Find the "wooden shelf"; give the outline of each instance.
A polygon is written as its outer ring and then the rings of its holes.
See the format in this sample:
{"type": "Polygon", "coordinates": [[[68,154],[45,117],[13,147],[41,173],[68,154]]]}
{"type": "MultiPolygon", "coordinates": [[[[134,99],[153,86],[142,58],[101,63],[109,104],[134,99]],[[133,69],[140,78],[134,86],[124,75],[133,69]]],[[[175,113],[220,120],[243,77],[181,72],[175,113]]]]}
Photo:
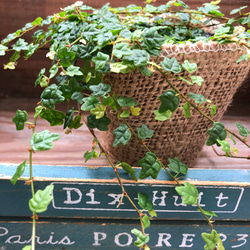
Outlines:
{"type": "MultiPolygon", "coordinates": [[[[84,161],[83,155],[86,151],[91,149],[92,137],[85,126],[82,126],[79,130],[75,130],[70,134],[66,135],[63,130],[62,126],[50,127],[47,121],[39,119],[38,124],[38,132],[47,129],[53,132],[59,133],[61,137],[59,141],[54,142],[55,147],[51,150],[42,152],[37,152],[34,156],[34,164],[54,165],[91,166],[107,166],[108,164],[107,160],[103,157],[88,161],[86,165],[84,161]]],[[[28,158],[29,139],[31,135],[31,131],[27,129],[20,131],[16,131],[12,118],[15,114],[17,109],[30,111],[29,116],[29,121],[32,121],[34,113],[33,111],[36,103],[40,99],[22,98],[17,99],[11,98],[6,98],[1,100],[0,119],[0,141],[1,163],[13,163],[17,164],[22,162],[28,158]]],[[[211,147],[207,147],[205,146],[198,159],[194,167],[195,168],[212,168],[229,169],[233,168],[242,169],[250,169],[250,161],[248,160],[237,159],[221,157],[217,157],[211,147]]],[[[233,116],[229,114],[225,115],[222,120],[226,127],[236,132],[237,132],[237,129],[233,122],[239,122],[250,130],[250,114],[249,110],[250,106],[244,105],[241,112],[242,116],[233,116]]],[[[239,142],[236,145],[239,151],[239,155],[250,155],[249,149],[239,142]]],[[[234,113],[235,108],[240,110],[239,106],[235,106],[230,113],[234,113]]]]}

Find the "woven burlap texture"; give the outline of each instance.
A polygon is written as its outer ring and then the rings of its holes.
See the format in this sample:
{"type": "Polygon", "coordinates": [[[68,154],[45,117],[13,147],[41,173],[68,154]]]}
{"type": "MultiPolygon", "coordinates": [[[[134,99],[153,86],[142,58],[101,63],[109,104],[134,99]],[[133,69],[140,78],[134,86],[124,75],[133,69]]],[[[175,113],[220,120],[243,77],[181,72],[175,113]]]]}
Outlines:
{"type": "MultiPolygon", "coordinates": [[[[112,73],[105,76],[105,82],[111,85],[112,89],[112,93],[116,93],[117,96],[132,97],[138,102],[141,109],[140,116],[126,118],[133,129],[144,124],[155,131],[153,137],[145,141],[150,150],[165,164],[168,164],[168,158],[177,157],[191,168],[203,147],[208,136],[207,130],[214,125],[196,111],[191,109],[191,118],[184,118],[182,106],[185,102],[181,99],[180,106],[170,119],[163,122],[155,120],[155,116],[154,111],[159,109],[160,104],[159,97],[162,93],[170,88],[167,82],[159,72],[155,71],[151,77],[144,76],[138,70],[127,74],[118,74],[112,73]]],[[[204,80],[201,87],[196,84],[190,85],[184,81],[177,80],[173,77],[169,79],[182,94],[186,96],[190,92],[204,95],[213,104],[217,104],[217,111],[213,118],[214,120],[219,121],[231,102],[234,94],[245,78],[249,70],[249,63],[246,61],[236,63],[240,56],[246,53],[246,50],[242,47],[231,44],[225,45],[221,45],[216,43],[206,44],[200,42],[194,45],[166,45],[162,54],[156,61],[161,61],[165,56],[170,57],[175,56],[180,64],[186,60],[197,63],[198,69],[195,75],[201,76],[204,80]]],[[[108,131],[101,133],[101,139],[104,146],[113,161],[124,161],[133,166],[138,166],[138,161],[145,156],[146,150],[133,136],[126,146],[120,145],[116,147],[112,147],[115,137],[113,132],[124,120],[118,120],[116,115],[108,111],[107,115],[111,120],[108,131]]],[[[204,108],[203,112],[210,116],[210,110],[204,108]]],[[[184,76],[184,71],[178,75],[184,76]]]]}

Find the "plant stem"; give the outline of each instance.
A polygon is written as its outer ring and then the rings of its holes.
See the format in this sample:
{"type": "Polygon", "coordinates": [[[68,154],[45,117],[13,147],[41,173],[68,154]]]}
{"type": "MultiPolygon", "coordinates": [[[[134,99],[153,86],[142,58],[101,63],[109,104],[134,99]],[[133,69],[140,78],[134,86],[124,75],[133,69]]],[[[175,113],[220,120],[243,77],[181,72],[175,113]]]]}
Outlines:
{"type": "MultiPolygon", "coordinates": [[[[30,182],[32,195],[32,199],[34,197],[35,193],[34,189],[33,176],[32,161],[33,151],[34,150],[30,149],[29,159],[30,173],[30,182]]],[[[36,227],[36,213],[33,213],[32,233],[32,241],[31,250],[35,250],[35,243],[36,227]]],[[[32,129],[32,136],[34,135],[36,126],[37,118],[38,118],[37,115],[34,119],[34,125],[32,129]]]]}
{"type": "Polygon", "coordinates": [[[243,139],[235,133],[232,131],[226,128],[224,129],[235,137],[240,141],[245,144],[249,149],[250,147],[250,145],[243,139]]]}
{"type": "Polygon", "coordinates": [[[164,75],[165,79],[171,87],[173,89],[189,104],[191,106],[203,116],[208,119],[211,123],[214,123],[215,121],[199,109],[196,105],[189,101],[189,99],[182,94],[167,78],[161,70],[160,72],[164,75]]]}
{"type": "MultiPolygon", "coordinates": [[[[139,142],[147,151],[148,152],[152,152],[148,147],[147,145],[142,142],[142,141],[135,132],[134,130],[127,121],[126,119],[123,119],[125,123],[129,128],[132,133],[139,142]]],[[[180,187],[181,185],[178,180],[178,179],[174,177],[164,164],[160,161],[160,159],[157,160],[161,163],[161,166],[168,174],[180,187]]],[[[119,114],[120,116],[120,113],[117,109],[117,111],[119,114]]],[[[119,105],[118,102],[117,105],[119,105]]]]}
{"type": "MultiPolygon", "coordinates": [[[[215,123],[215,121],[210,117],[200,110],[196,105],[189,101],[189,99],[182,94],[169,80],[167,77],[167,75],[162,71],[160,67],[156,67],[157,69],[162,75],[168,83],[173,90],[177,93],[191,106],[198,112],[212,123],[215,123]]],[[[231,134],[244,144],[249,148],[250,148],[250,145],[243,139],[235,133],[232,131],[226,128],[225,129],[226,131],[231,134]]]]}
{"type": "Polygon", "coordinates": [[[69,45],[70,47],[76,43],[80,40],[82,39],[82,35],[80,36],[73,42],[69,45]]]}
{"type": "Polygon", "coordinates": [[[200,206],[198,202],[196,203],[198,204],[196,204],[199,210],[205,218],[208,223],[212,232],[213,229],[213,226],[210,220],[204,212],[202,208],[200,206]]]}
{"type": "Polygon", "coordinates": [[[33,25],[32,27],[25,30],[21,33],[19,35],[15,35],[15,37],[7,42],[5,43],[0,43],[2,45],[6,44],[16,39],[21,37],[26,33],[36,28],[38,25],[33,25]]]}
{"type": "Polygon", "coordinates": [[[126,191],[124,187],[123,183],[119,175],[117,167],[114,165],[112,161],[108,155],[105,151],[95,134],[93,130],[94,129],[90,129],[82,114],[83,120],[89,131],[92,135],[97,141],[99,147],[101,151],[102,152],[103,152],[109,163],[113,169],[116,175],[120,186],[122,191],[122,195],[126,197],[131,204],[135,209],[139,217],[142,231],[143,235],[145,234],[144,229],[143,223],[142,220],[143,215],[137,207],[126,191]]]}
{"type": "Polygon", "coordinates": [[[29,172],[30,176],[29,178],[31,187],[32,197],[34,197],[34,187],[33,182],[33,178],[32,174],[33,176],[32,161],[32,157],[33,153],[32,149],[30,149],[29,158],[29,172]]]}
{"type": "Polygon", "coordinates": [[[246,159],[250,160],[250,156],[236,156],[223,154],[219,154],[213,145],[212,148],[216,155],[220,157],[224,157],[237,158],[246,159]]]}
{"type": "Polygon", "coordinates": [[[181,185],[177,178],[172,175],[171,173],[163,163],[161,163],[162,168],[166,171],[171,178],[175,181],[178,186],[182,186],[181,185]]]}
{"type": "MultiPolygon", "coordinates": [[[[149,152],[151,152],[151,151],[146,144],[144,144],[142,140],[138,137],[134,130],[129,124],[126,119],[123,119],[125,123],[130,129],[130,130],[135,137],[144,148],[149,152]]],[[[118,110],[117,112],[119,112],[118,110]]]]}
{"type": "Polygon", "coordinates": [[[37,214],[33,213],[33,217],[32,230],[32,241],[31,250],[35,250],[35,240],[36,236],[35,238],[36,232],[36,215],[37,214]]]}
{"type": "MultiPolygon", "coordinates": [[[[31,148],[29,151],[29,172],[31,185],[32,197],[34,197],[34,191],[33,176],[33,168],[32,161],[33,151],[31,148]]],[[[35,131],[36,124],[37,120],[37,117],[34,118],[34,123],[33,123],[34,125],[32,129],[32,136],[34,135],[35,131]]]]}

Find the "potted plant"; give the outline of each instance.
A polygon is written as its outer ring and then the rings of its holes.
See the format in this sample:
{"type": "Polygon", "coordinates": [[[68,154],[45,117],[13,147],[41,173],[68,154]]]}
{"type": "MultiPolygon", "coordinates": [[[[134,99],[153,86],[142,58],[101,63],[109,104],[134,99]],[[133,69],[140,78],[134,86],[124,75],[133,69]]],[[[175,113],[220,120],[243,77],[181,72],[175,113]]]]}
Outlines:
{"type": "MultiPolygon", "coordinates": [[[[245,28],[248,23],[248,15],[244,13],[245,6],[231,11],[237,15],[229,19],[219,10],[218,1],[205,4],[196,10],[192,10],[183,1],[175,0],[157,7],[148,3],[143,7],[131,5],[114,9],[107,4],[98,10],[85,5],[80,1],[45,19],[39,18],[2,40],[0,47],[0,56],[13,51],[8,63],[4,65],[4,69],[15,69],[21,56],[28,58],[39,49],[48,48],[47,57],[53,62],[49,69],[42,68],[35,83],[35,87],[41,86],[41,101],[37,106],[34,120],[30,125],[32,132],[30,143],[30,179],[26,182],[31,185],[32,197],[29,202],[30,209],[33,213],[33,229],[38,213],[45,211],[51,200],[52,184],[43,190],[34,191],[32,171],[32,152],[48,150],[53,147],[52,142],[59,139],[59,135],[48,131],[36,132],[36,122],[38,118],[46,119],[51,126],[62,125],[67,134],[85,124],[93,136],[93,148],[83,154],[87,161],[104,153],[115,172],[122,191],[122,198],[127,197],[138,214],[142,230],[133,229],[133,233],[137,236],[136,247],[148,249],[149,236],[144,231],[150,224],[149,218],[157,215],[147,194],[138,193],[139,205],[143,211],[131,200],[125,189],[118,170],[122,168],[137,182],[133,167],[140,167],[139,179],[156,178],[162,168],[168,173],[176,184],[176,192],[183,197],[183,203],[197,206],[211,227],[211,234],[203,233],[202,236],[206,244],[204,249],[224,249],[219,235],[213,228],[212,221],[213,213],[202,209],[199,205],[197,188],[188,182],[180,183],[179,177],[187,173],[205,143],[210,146],[217,145],[221,147],[227,157],[236,157],[226,139],[228,134],[233,142],[237,139],[249,147],[245,139],[250,132],[237,122],[240,136],[228,130],[219,120],[230,103],[233,95],[244,79],[249,68],[248,57],[249,33],[245,28]],[[58,103],[67,103],[68,111],[64,113],[56,109],[58,103]],[[21,37],[32,30],[32,42],[28,43],[21,37]],[[97,138],[95,129],[102,131],[101,139],[97,138]],[[72,100],[77,104],[72,107],[72,100]],[[88,111],[87,119],[83,118],[88,111]]],[[[27,111],[17,110],[14,120],[17,130],[22,130],[28,119],[27,111]]],[[[14,185],[22,175],[27,164],[26,161],[19,165],[11,181],[14,185]]],[[[23,249],[35,249],[35,230],[33,230],[32,245],[23,249]]]]}

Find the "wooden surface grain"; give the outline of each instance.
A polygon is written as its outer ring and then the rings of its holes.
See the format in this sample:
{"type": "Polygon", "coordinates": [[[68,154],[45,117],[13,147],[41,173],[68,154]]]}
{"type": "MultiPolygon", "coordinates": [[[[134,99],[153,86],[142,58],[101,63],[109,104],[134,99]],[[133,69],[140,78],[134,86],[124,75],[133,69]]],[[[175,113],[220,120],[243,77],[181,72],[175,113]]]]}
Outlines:
{"type": "MultiPolygon", "coordinates": [[[[60,140],[54,142],[55,147],[51,150],[42,152],[36,152],[34,155],[33,164],[56,165],[95,166],[106,166],[109,164],[103,155],[100,159],[94,159],[85,163],[83,155],[86,151],[91,149],[92,143],[92,137],[84,124],[79,130],[75,130],[70,134],[65,134],[62,126],[50,127],[47,121],[40,119],[38,121],[37,132],[47,129],[52,132],[59,133],[61,136],[60,140]]],[[[29,114],[29,121],[32,122],[34,113],[33,111],[35,106],[39,99],[25,98],[6,98],[1,100],[0,105],[0,159],[1,163],[14,163],[18,164],[22,162],[26,159],[28,160],[29,153],[28,151],[31,134],[31,130],[26,128],[22,131],[16,131],[12,118],[15,114],[17,109],[26,110],[29,114]]],[[[235,159],[216,156],[211,147],[206,147],[205,145],[194,167],[199,168],[238,169],[250,169],[250,160],[235,159]]],[[[239,122],[250,130],[250,106],[248,102],[248,105],[244,104],[244,106],[236,105],[223,117],[222,121],[226,127],[236,132],[237,132],[237,129],[233,122],[239,122]],[[241,110],[241,116],[231,115],[238,110],[241,110]]],[[[246,146],[239,142],[236,145],[239,151],[239,155],[250,156],[250,150],[246,146]]]]}

